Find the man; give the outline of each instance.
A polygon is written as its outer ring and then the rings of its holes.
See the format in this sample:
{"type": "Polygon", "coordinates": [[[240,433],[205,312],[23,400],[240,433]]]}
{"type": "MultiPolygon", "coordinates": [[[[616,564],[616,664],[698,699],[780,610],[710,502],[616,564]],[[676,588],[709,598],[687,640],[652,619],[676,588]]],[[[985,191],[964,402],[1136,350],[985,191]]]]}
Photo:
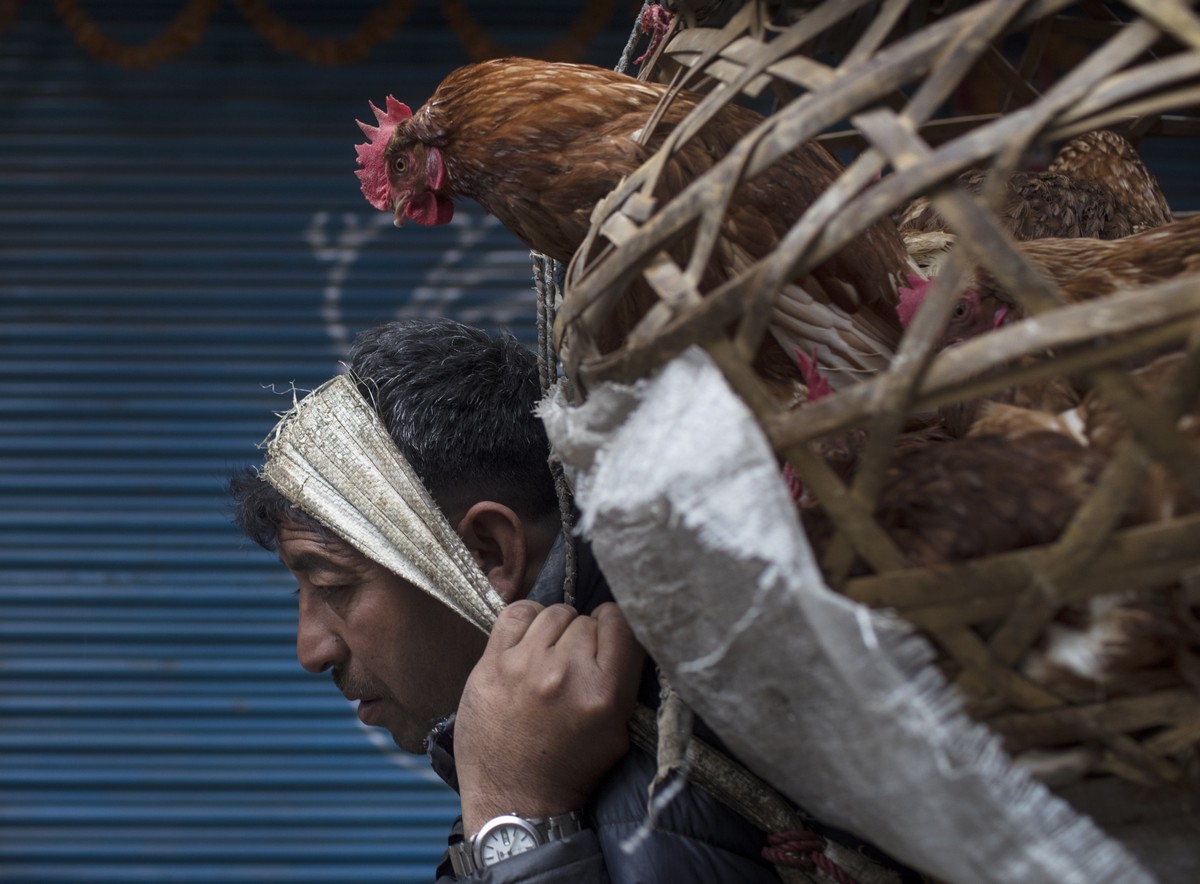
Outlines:
{"type": "Polygon", "coordinates": [[[311,672],[330,672],[343,695],[358,701],[361,721],[386,728],[403,750],[428,752],[436,770],[461,794],[463,814],[439,878],[496,882],[707,881],[778,882],[776,870],[761,857],[766,835],[698,787],[686,785],[645,832],[647,789],[656,767],[644,752],[629,748],[627,724],[637,695],[653,704],[656,685],[643,669],[644,657],[586,549],[579,551],[574,608],[563,605],[564,543],[544,430],[532,411],[540,396],[536,359],[511,336],[491,336],[446,319],[388,323],[359,336],[350,352],[349,375],[309,395],[278,427],[262,473],[248,472],[231,481],[239,527],[264,547],[274,549],[299,582],[298,658],[311,672]],[[495,616],[490,641],[479,629],[495,616]],[[377,423],[388,438],[373,440],[377,423]]]}

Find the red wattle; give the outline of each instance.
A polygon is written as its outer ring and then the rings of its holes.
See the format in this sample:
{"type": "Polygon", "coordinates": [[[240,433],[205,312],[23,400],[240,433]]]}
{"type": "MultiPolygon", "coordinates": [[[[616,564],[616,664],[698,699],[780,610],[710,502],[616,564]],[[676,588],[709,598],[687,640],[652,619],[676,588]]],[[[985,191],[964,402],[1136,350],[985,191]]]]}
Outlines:
{"type": "Polygon", "coordinates": [[[454,210],[453,202],[428,190],[414,197],[408,204],[405,213],[409,219],[423,226],[435,226],[449,223],[452,218],[454,210]]]}

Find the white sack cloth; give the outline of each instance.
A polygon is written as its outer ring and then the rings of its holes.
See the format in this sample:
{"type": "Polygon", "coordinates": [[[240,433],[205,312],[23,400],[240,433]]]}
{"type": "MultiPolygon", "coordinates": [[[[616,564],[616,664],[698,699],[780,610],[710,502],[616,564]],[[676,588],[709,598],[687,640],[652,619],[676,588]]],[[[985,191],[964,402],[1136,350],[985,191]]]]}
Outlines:
{"type": "Polygon", "coordinates": [[[604,386],[575,408],[557,392],[540,409],[556,452],[574,479],[582,529],[639,639],[666,672],[677,691],[747,765],[818,818],[848,829],[922,870],[960,884],[1137,884],[1153,880],[1119,843],[1012,764],[991,733],[965,716],[955,694],[932,666],[930,646],[899,619],[857,604],[825,587],[768,444],[752,415],[702,349],[691,348],[653,377],[630,387],[604,386]]]}

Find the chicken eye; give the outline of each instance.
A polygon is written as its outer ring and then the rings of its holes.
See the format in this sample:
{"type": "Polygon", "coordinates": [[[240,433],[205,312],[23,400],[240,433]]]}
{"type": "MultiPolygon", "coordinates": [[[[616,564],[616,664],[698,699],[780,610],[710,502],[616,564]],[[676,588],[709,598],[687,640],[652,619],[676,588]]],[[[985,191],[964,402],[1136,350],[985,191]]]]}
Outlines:
{"type": "Polygon", "coordinates": [[[970,312],[970,305],[965,301],[959,301],[955,306],[952,313],[952,319],[961,320],[967,318],[970,312]]]}
{"type": "Polygon", "coordinates": [[[404,173],[406,169],[406,159],[402,156],[398,156],[393,159],[391,165],[392,171],[398,174],[404,173]]]}

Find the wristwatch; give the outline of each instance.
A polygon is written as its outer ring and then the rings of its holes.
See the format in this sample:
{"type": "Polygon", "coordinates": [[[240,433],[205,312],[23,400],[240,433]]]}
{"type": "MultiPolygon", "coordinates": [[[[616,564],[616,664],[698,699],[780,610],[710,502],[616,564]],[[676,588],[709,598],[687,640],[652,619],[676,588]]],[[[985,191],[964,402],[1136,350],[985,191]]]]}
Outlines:
{"type": "Polygon", "coordinates": [[[473,837],[451,845],[448,850],[455,877],[461,878],[513,856],[529,851],[543,844],[562,839],[584,828],[582,814],[576,811],[543,819],[528,819],[512,814],[497,816],[486,822],[473,837]]]}

